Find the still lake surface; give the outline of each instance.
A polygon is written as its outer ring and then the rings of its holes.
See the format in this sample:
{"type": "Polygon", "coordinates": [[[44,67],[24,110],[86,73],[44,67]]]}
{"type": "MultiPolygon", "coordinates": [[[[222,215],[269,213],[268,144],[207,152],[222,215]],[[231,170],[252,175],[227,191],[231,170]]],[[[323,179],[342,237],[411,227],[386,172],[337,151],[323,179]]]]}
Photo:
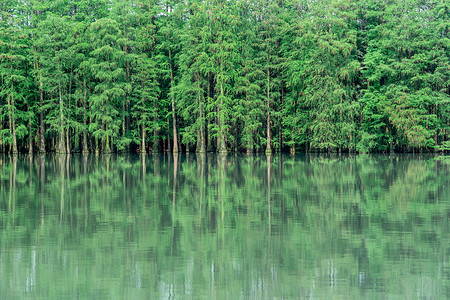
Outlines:
{"type": "Polygon", "coordinates": [[[133,156],[17,156],[0,156],[0,296],[5,299],[62,299],[73,298],[96,299],[191,299],[418,298],[433,299],[450,298],[450,160],[426,156],[401,155],[387,156],[339,156],[303,155],[292,157],[287,155],[261,156],[167,155],[133,156]]]}

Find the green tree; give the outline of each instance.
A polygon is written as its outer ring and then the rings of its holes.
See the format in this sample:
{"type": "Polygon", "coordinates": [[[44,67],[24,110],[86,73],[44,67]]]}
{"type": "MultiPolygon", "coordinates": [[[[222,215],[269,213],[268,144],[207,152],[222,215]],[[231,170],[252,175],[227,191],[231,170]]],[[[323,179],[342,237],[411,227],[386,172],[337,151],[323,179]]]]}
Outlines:
{"type": "Polygon", "coordinates": [[[280,12],[280,8],[277,2],[262,0],[255,2],[254,8],[255,12],[256,48],[257,53],[255,59],[256,67],[259,71],[264,73],[264,79],[260,84],[264,88],[260,91],[264,94],[265,110],[266,138],[265,136],[266,153],[272,153],[273,147],[273,126],[275,117],[277,113],[276,105],[280,97],[281,71],[282,63],[279,55],[281,38],[280,33],[280,21],[279,16],[280,12]]]}
{"type": "Polygon", "coordinates": [[[44,101],[44,105],[40,108],[46,111],[45,121],[48,126],[48,132],[52,132],[57,134],[58,144],[55,150],[60,153],[65,153],[70,151],[68,140],[68,132],[70,124],[68,123],[70,87],[70,74],[67,70],[71,68],[72,62],[72,54],[70,47],[73,42],[71,33],[71,29],[68,17],[62,17],[48,13],[47,18],[39,23],[37,29],[41,33],[35,42],[35,47],[42,50],[39,54],[40,71],[36,74],[41,77],[43,91],[48,97],[44,101]]]}
{"type": "Polygon", "coordinates": [[[259,150],[264,134],[262,131],[263,127],[263,121],[265,114],[267,117],[267,102],[263,101],[265,100],[263,88],[266,76],[264,69],[259,66],[257,57],[258,51],[258,32],[254,29],[258,22],[258,16],[249,9],[246,2],[238,2],[239,15],[242,17],[239,20],[239,32],[237,38],[240,42],[237,44],[239,56],[238,57],[238,69],[234,78],[235,94],[236,99],[233,109],[234,113],[233,116],[236,120],[235,130],[242,128],[240,135],[236,135],[236,139],[240,138],[240,143],[246,150],[247,154],[251,154],[255,148],[259,150]]]}
{"type": "Polygon", "coordinates": [[[75,103],[77,104],[75,108],[76,117],[73,122],[76,133],[81,136],[76,138],[82,140],[81,152],[85,154],[89,153],[88,142],[90,136],[89,133],[88,123],[89,111],[89,100],[91,93],[91,84],[94,80],[90,69],[89,57],[91,48],[87,33],[88,24],[81,22],[75,22],[74,27],[74,42],[72,51],[74,52],[74,68],[73,73],[75,84],[73,96],[75,103]]]}
{"type": "MultiPolygon", "coordinates": [[[[93,118],[95,122],[90,124],[90,128],[96,140],[102,140],[102,152],[107,153],[111,153],[111,139],[117,141],[122,123],[120,118],[120,114],[126,92],[125,70],[121,67],[119,63],[124,54],[121,48],[120,39],[122,36],[117,22],[108,18],[103,18],[92,23],[88,29],[89,38],[93,48],[90,53],[89,66],[93,75],[96,80],[93,92],[89,100],[93,118]]],[[[123,149],[123,145],[118,144],[118,150],[123,149]]],[[[95,151],[100,151],[97,147],[95,151]]]]}
{"type": "Polygon", "coordinates": [[[293,43],[295,47],[290,48],[288,60],[288,68],[290,91],[289,102],[291,106],[288,111],[294,111],[290,118],[296,126],[289,128],[290,142],[291,147],[297,142],[302,143],[306,134],[311,148],[315,148],[319,150],[355,149],[357,124],[358,103],[354,101],[356,96],[355,82],[360,66],[356,56],[356,31],[351,25],[355,18],[353,2],[349,1],[320,1],[322,2],[308,4],[303,18],[297,18],[297,22],[293,28],[293,43]]]}
{"type": "MultiPolygon", "coordinates": [[[[168,113],[167,125],[172,124],[172,130],[173,146],[171,149],[169,139],[168,142],[168,150],[175,153],[179,152],[179,145],[176,106],[176,93],[175,89],[178,81],[178,63],[181,44],[179,36],[183,25],[182,14],[183,4],[172,0],[167,0],[161,2],[162,10],[160,13],[160,17],[156,19],[157,33],[157,42],[158,56],[154,58],[158,61],[162,82],[161,87],[163,91],[162,95],[170,106],[167,108],[160,107],[160,109],[167,109],[168,113]]],[[[158,130],[155,135],[159,134],[158,130]]],[[[162,119],[166,119],[165,115],[162,119]]],[[[170,131],[167,135],[170,136],[170,131]]]]}
{"type": "Polygon", "coordinates": [[[154,132],[159,130],[159,123],[154,121],[158,119],[158,110],[157,110],[160,91],[159,86],[158,77],[161,72],[158,67],[156,56],[157,56],[156,41],[157,43],[155,19],[158,13],[157,4],[153,1],[147,1],[142,3],[138,12],[138,28],[135,34],[136,39],[134,42],[134,46],[131,64],[131,82],[133,83],[131,112],[138,129],[133,132],[133,137],[140,146],[140,152],[145,155],[147,151],[147,131],[154,132]]]}
{"type": "Polygon", "coordinates": [[[233,98],[234,92],[232,82],[236,75],[237,55],[237,42],[235,38],[238,30],[238,17],[234,13],[235,7],[233,2],[223,1],[210,1],[206,11],[210,30],[208,50],[210,54],[211,64],[211,70],[214,77],[215,96],[208,105],[211,105],[210,116],[215,117],[215,123],[210,124],[213,133],[212,136],[216,138],[217,144],[217,151],[223,153],[227,152],[227,140],[233,137],[230,128],[230,121],[233,104],[233,98]]]}
{"type": "Polygon", "coordinates": [[[192,1],[186,9],[190,12],[188,20],[184,26],[182,35],[180,36],[182,48],[179,58],[180,70],[180,79],[176,88],[177,104],[179,110],[179,114],[183,117],[184,125],[182,132],[182,141],[188,150],[190,145],[196,144],[196,151],[202,153],[206,151],[207,143],[207,138],[210,142],[211,137],[206,134],[207,119],[207,114],[210,109],[211,96],[214,94],[214,85],[212,81],[212,63],[210,55],[209,42],[211,39],[211,29],[210,24],[206,10],[207,4],[200,1],[192,1]]]}
{"type": "Polygon", "coordinates": [[[2,143],[9,145],[11,153],[17,154],[19,149],[18,140],[24,138],[28,132],[24,121],[27,119],[26,105],[28,94],[30,90],[29,85],[30,80],[27,75],[28,53],[28,49],[26,32],[21,27],[21,16],[14,15],[21,12],[21,6],[13,6],[13,3],[6,3],[12,5],[3,7],[1,11],[0,28],[2,32],[0,35],[0,99],[2,102],[0,114],[2,120],[8,120],[8,128],[0,128],[0,136],[2,143]]]}
{"type": "Polygon", "coordinates": [[[361,99],[365,106],[363,131],[382,138],[381,142],[374,139],[375,144],[390,142],[392,148],[394,143],[398,150],[406,147],[413,149],[421,149],[438,145],[441,140],[445,138],[445,129],[448,125],[448,115],[446,109],[449,99],[448,87],[449,67],[448,47],[445,41],[448,40],[448,5],[443,3],[436,3],[411,0],[399,4],[395,3],[389,4],[378,1],[370,2],[369,10],[367,18],[368,28],[367,32],[368,40],[363,73],[366,84],[365,96],[361,99]],[[369,125],[378,118],[384,119],[383,125],[378,128],[369,125]]]}

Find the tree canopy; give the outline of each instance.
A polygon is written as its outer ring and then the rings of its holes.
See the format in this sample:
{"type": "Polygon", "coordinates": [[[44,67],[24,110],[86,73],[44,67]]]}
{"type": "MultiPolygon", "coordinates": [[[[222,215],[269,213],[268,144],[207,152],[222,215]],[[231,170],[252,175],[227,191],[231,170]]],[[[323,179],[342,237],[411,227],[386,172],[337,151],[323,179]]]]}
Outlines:
{"type": "Polygon", "coordinates": [[[172,0],[71,0],[67,1],[6,0],[0,6],[0,152],[87,152],[136,151],[144,154],[153,151],[246,151],[250,154],[254,151],[348,151],[352,152],[395,151],[448,151],[450,122],[450,5],[446,1],[408,0],[402,2],[374,0],[284,0],[279,1],[257,0],[193,0],[185,2],[172,0]]]}

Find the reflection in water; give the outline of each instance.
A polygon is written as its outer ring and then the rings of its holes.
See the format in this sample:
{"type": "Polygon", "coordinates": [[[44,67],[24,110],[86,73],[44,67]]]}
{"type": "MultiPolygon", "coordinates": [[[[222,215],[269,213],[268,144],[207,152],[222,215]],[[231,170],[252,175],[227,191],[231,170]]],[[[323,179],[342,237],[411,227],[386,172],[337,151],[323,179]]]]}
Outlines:
{"type": "Polygon", "coordinates": [[[395,156],[252,156],[246,157],[230,156],[169,154],[146,156],[2,156],[0,160],[0,277],[0,290],[5,298],[209,298],[298,298],[359,297],[450,298],[450,242],[448,218],[450,214],[450,165],[444,160],[437,160],[431,157],[395,156]]]}

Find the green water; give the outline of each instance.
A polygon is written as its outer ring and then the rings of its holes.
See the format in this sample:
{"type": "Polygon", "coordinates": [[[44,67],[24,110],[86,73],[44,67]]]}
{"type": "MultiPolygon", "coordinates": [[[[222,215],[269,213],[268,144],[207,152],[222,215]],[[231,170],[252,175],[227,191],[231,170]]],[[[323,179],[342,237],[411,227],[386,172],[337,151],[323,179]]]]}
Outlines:
{"type": "Polygon", "coordinates": [[[200,156],[192,154],[176,156],[92,156],[0,157],[0,294],[3,299],[280,299],[412,298],[434,299],[450,297],[450,160],[438,160],[433,157],[404,155],[390,156],[264,156],[246,157],[230,155],[225,158],[212,155],[200,156]]]}

